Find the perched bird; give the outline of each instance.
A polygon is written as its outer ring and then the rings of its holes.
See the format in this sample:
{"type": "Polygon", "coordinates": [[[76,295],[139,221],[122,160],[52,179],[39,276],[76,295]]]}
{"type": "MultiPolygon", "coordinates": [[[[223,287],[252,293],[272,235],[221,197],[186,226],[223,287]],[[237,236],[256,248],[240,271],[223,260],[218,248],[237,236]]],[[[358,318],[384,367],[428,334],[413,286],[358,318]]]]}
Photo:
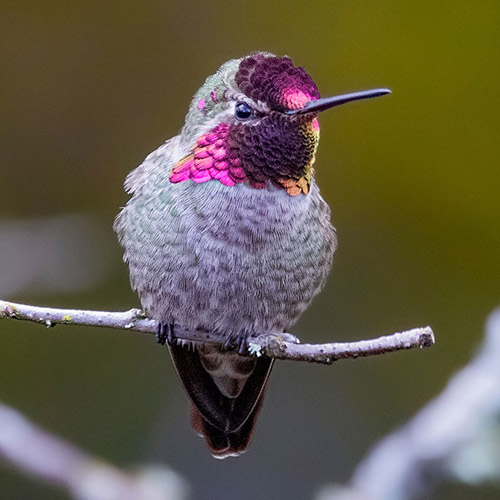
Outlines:
{"type": "Polygon", "coordinates": [[[281,334],[295,323],[324,285],[330,270],[336,245],[335,231],[330,221],[330,211],[315,182],[313,165],[319,138],[318,112],[348,101],[381,95],[390,91],[381,89],[322,99],[313,80],[303,68],[295,66],[290,58],[261,52],[227,62],[213,75],[208,77],[191,102],[182,131],[150,154],[126,179],[125,190],[133,196],[116,218],[114,227],[125,250],[123,259],[129,264],[132,287],[137,291],[146,314],[159,322],[158,341],[163,344],[167,340],[177,372],[192,403],[192,425],[205,439],[213,455],[218,458],[238,455],[247,448],[264,395],[265,386],[273,364],[271,359],[251,356],[246,349],[248,340],[259,334],[281,334]],[[217,332],[227,339],[225,345],[189,343],[175,337],[178,328],[206,332],[217,332]]]}

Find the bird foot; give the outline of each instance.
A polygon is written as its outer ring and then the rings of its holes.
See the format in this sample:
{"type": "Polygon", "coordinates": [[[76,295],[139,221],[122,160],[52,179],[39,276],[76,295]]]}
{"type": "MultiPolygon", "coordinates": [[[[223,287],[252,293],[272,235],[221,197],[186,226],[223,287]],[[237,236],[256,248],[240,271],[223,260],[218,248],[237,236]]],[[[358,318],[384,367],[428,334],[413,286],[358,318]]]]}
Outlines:
{"type": "Polygon", "coordinates": [[[244,334],[236,337],[231,336],[226,340],[223,345],[224,349],[231,350],[237,350],[239,355],[243,355],[248,354],[248,338],[244,334]]]}
{"type": "Polygon", "coordinates": [[[270,336],[282,341],[283,341],[296,344],[300,344],[301,342],[299,338],[294,335],[289,333],[284,332],[280,334],[271,334],[270,336]]]}
{"type": "Polygon", "coordinates": [[[285,342],[297,344],[300,344],[301,342],[299,338],[289,333],[284,332],[282,333],[267,333],[261,334],[255,337],[255,340],[267,343],[272,342],[285,342]]]}
{"type": "Polygon", "coordinates": [[[269,345],[274,342],[276,342],[280,344],[284,342],[297,344],[301,343],[299,338],[291,334],[285,332],[280,334],[263,334],[256,337],[251,338],[248,343],[248,354],[259,357],[262,356],[262,352],[265,345],[269,345]]]}
{"type": "Polygon", "coordinates": [[[289,333],[284,332],[279,334],[275,334],[269,333],[256,336],[241,336],[236,339],[232,338],[228,339],[224,344],[224,347],[228,349],[237,349],[240,355],[255,355],[260,356],[260,352],[263,344],[275,341],[280,343],[285,342],[297,344],[301,343],[299,338],[289,333]]]}
{"type": "Polygon", "coordinates": [[[176,343],[176,338],[174,330],[174,323],[163,323],[159,322],[156,333],[156,340],[158,344],[164,345],[168,342],[168,345],[172,345],[176,343]]]}

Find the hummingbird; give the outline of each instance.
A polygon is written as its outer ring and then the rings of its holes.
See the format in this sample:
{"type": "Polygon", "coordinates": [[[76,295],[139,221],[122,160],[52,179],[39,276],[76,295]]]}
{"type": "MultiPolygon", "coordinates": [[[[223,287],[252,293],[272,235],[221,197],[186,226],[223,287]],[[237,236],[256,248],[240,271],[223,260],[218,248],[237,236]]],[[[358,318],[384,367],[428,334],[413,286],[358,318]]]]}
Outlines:
{"type": "Polygon", "coordinates": [[[296,66],[289,57],[279,57],[267,52],[256,52],[242,58],[229,60],[210,76],[194,96],[179,134],[165,142],[126,177],[125,190],[132,196],[116,218],[114,228],[124,249],[124,260],[129,266],[131,285],[138,294],[145,314],[158,322],[157,342],[168,345],[177,373],[192,404],[191,423],[195,430],[204,437],[213,456],[219,458],[239,455],[248,447],[263,400],[266,383],[273,365],[272,358],[251,356],[247,347],[253,337],[263,334],[280,336],[294,324],[324,286],[329,274],[337,244],[335,230],[330,221],[330,208],[321,196],[314,178],[314,166],[319,137],[318,114],[339,104],[390,93],[386,88],[321,98],[316,84],[304,68],[296,66]],[[215,332],[227,340],[224,345],[184,341],[175,333],[186,329],[198,332],[215,332]]]}

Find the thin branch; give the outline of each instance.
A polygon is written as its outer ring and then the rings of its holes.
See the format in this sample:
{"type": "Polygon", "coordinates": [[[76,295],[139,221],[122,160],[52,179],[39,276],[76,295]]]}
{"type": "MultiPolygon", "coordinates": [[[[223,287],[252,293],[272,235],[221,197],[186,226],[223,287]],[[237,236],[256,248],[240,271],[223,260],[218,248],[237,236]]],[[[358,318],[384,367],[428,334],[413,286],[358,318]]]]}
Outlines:
{"type": "MultiPolygon", "coordinates": [[[[251,339],[248,346],[250,354],[270,357],[283,360],[302,361],[330,364],[337,360],[382,354],[405,349],[431,347],[434,343],[434,335],[431,327],[424,327],[373,339],[345,343],[301,344],[297,338],[289,334],[275,335],[262,334],[251,339]]],[[[0,318],[6,318],[30,321],[52,327],[58,324],[94,326],[134,331],[155,335],[158,325],[157,321],[146,318],[145,314],[138,309],[121,312],[91,311],[40,307],[0,301],[0,318]]],[[[222,334],[214,332],[188,330],[176,325],[175,333],[178,339],[194,342],[224,344],[226,339],[222,334]]]]}
{"type": "Polygon", "coordinates": [[[0,458],[9,462],[17,468],[26,473],[66,488],[75,499],[80,500],[181,500],[187,497],[187,486],[183,479],[176,473],[163,466],[147,466],[132,472],[125,472],[102,461],[88,455],[71,444],[48,433],[31,422],[17,411],[0,403],[0,458]]]}

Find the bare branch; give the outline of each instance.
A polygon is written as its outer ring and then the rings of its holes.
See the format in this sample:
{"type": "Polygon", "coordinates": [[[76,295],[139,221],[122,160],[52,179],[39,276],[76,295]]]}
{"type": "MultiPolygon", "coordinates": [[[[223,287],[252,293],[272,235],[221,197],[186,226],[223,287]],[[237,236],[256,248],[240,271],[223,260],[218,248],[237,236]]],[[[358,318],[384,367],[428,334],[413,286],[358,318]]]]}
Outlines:
{"type": "Polygon", "coordinates": [[[181,500],[186,498],[187,487],[183,479],[176,473],[163,466],[150,466],[128,473],[122,471],[100,460],[89,456],[71,444],[39,428],[14,409],[0,403],[0,457],[26,473],[62,486],[77,500],[181,500]]]}
{"type": "Polygon", "coordinates": [[[41,307],[8,302],[0,300],[0,318],[8,318],[28,321],[42,324],[49,328],[59,324],[104,327],[116,329],[130,330],[145,333],[152,334],[156,333],[157,326],[157,322],[146,318],[145,314],[140,309],[133,309],[123,312],[94,311],[41,307]]]}
{"type": "MultiPolygon", "coordinates": [[[[301,344],[297,338],[289,334],[275,335],[262,334],[249,341],[249,353],[258,356],[265,356],[283,360],[304,361],[329,364],[337,360],[382,354],[405,349],[431,347],[434,343],[434,335],[430,327],[424,327],[373,339],[347,343],[301,344]]],[[[0,301],[0,318],[7,318],[30,321],[50,327],[60,324],[94,326],[134,331],[151,334],[156,334],[158,323],[154,320],[148,319],[143,312],[137,309],[121,312],[91,311],[40,307],[0,301]]],[[[226,338],[220,333],[188,330],[176,325],[176,337],[185,341],[224,344],[226,338]]]]}

